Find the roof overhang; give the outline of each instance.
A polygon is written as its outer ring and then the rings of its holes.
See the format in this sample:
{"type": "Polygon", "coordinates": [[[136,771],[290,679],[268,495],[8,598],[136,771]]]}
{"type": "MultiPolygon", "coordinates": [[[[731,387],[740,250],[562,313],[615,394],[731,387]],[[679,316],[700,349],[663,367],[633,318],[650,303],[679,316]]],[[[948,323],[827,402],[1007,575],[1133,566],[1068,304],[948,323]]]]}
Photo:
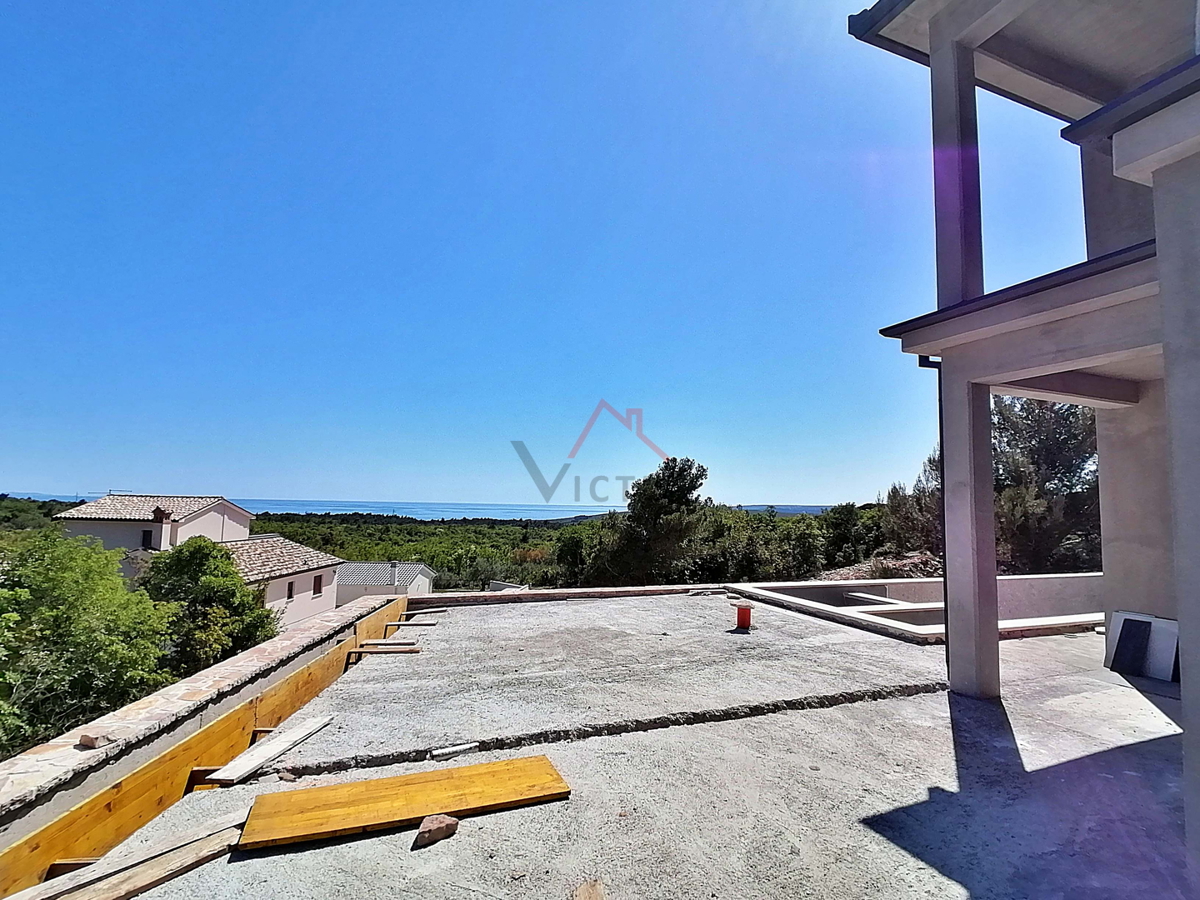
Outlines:
{"type": "Polygon", "coordinates": [[[948,307],[881,329],[882,336],[901,339],[904,352],[935,356],[959,345],[1125,303],[1156,294],[1158,290],[1157,262],[1154,241],[1148,241],[978,298],[948,307]]]}
{"type": "MultiPolygon", "coordinates": [[[[1194,55],[1194,3],[1190,0],[1157,0],[1151,3],[1131,4],[1126,0],[1045,0],[1021,4],[1011,21],[977,46],[976,73],[978,86],[1068,122],[1080,120],[1145,82],[1194,55]]],[[[881,0],[849,19],[849,32],[856,38],[927,66],[930,50],[929,21],[948,6],[963,0],[881,0]]]]}

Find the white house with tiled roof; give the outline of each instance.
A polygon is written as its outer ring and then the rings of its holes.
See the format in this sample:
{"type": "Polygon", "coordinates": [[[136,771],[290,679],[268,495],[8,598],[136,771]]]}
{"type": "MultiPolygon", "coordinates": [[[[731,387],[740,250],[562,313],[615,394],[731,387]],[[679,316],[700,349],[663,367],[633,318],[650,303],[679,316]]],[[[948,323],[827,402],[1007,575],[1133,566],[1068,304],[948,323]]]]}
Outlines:
{"type": "Polygon", "coordinates": [[[125,573],[132,576],[139,562],[156,552],[172,548],[194,536],[204,536],[228,548],[242,577],[252,586],[263,588],[266,606],[280,613],[280,624],[285,628],[336,607],[338,567],[343,560],[275,535],[249,535],[253,514],[220,496],[191,496],[111,494],[55,515],[69,536],[87,535],[100,539],[106,549],[126,549],[125,573]]]}
{"type": "Polygon", "coordinates": [[[54,518],[62,522],[67,535],[86,535],[98,538],[107,549],[146,550],[168,550],[192,536],[201,535],[218,542],[248,539],[253,514],[220,496],[186,496],[110,494],[58,514],[54,518]]]}

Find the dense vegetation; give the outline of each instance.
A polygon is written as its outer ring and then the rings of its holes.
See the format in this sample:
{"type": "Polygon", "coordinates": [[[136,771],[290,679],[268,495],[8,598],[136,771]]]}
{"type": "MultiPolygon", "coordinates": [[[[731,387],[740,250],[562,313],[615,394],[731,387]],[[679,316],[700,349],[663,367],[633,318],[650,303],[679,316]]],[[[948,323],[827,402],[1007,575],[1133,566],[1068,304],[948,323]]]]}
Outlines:
{"type": "MultiPolygon", "coordinates": [[[[433,522],[359,514],[261,514],[254,530],[274,532],[349,560],[392,559],[425,562],[438,572],[438,589],[480,589],[492,579],[541,586],[570,586],[800,579],[828,570],[867,564],[865,574],[876,577],[905,575],[904,557],[917,554],[921,575],[936,572],[942,549],[940,459],[935,450],[911,488],[896,483],[877,504],[840,504],[816,516],[779,517],[770,511],[754,513],[700,499],[706,470],[690,461],[667,461],[658,472],[632,485],[628,512],[574,522],[514,522],[479,520],[433,522]]],[[[1100,566],[1098,481],[1093,411],[1082,407],[997,396],[993,409],[998,564],[1004,574],[1026,574],[1097,570],[1100,566]]]]}
{"type": "Polygon", "coordinates": [[[251,646],[275,633],[274,617],[234,571],[228,550],[204,538],[193,538],[173,550],[156,556],[145,576],[132,586],[120,573],[123,550],[106,551],[92,538],[65,538],[58,529],[39,521],[35,502],[4,499],[8,510],[26,504],[10,521],[30,522],[31,527],[0,530],[0,758],[17,752],[139,698],[167,684],[251,646]]]}

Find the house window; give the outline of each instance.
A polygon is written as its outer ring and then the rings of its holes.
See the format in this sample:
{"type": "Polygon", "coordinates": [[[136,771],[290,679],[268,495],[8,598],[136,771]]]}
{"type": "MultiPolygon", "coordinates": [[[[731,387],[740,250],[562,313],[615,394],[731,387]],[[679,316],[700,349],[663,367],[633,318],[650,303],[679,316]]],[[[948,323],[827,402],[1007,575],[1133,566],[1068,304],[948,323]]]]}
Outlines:
{"type": "Polygon", "coordinates": [[[321,596],[323,587],[323,575],[315,575],[313,581],[313,596],[321,596]]]}
{"type": "Polygon", "coordinates": [[[153,531],[148,529],[146,530],[142,530],[141,535],[141,549],[153,549],[153,531]]]}
{"type": "Polygon", "coordinates": [[[290,580],[287,584],[286,597],[287,600],[292,600],[294,597],[294,582],[290,580]]]}

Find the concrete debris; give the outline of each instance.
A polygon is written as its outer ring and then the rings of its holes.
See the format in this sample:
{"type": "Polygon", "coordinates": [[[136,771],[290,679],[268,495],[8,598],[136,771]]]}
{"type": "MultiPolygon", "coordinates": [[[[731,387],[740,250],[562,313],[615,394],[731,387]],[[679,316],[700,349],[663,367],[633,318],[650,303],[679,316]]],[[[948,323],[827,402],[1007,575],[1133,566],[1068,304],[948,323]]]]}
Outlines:
{"type": "Polygon", "coordinates": [[[599,879],[593,879],[585,882],[577,888],[573,895],[573,900],[605,900],[606,895],[603,884],[599,879]]]}
{"type": "Polygon", "coordinates": [[[78,744],[89,749],[96,749],[113,743],[118,739],[114,736],[107,733],[86,734],[86,733],[79,735],[78,744]]]}
{"type": "Polygon", "coordinates": [[[298,780],[297,776],[294,774],[286,771],[277,773],[280,781],[289,782],[294,782],[298,780]]]}
{"type": "Polygon", "coordinates": [[[441,748],[430,751],[430,758],[436,760],[444,760],[468,753],[478,751],[479,747],[479,742],[474,742],[441,748]]]}
{"type": "Polygon", "coordinates": [[[438,814],[425,817],[422,821],[414,841],[413,849],[428,846],[451,836],[456,833],[459,823],[459,819],[448,815],[438,814]]]}
{"type": "Polygon", "coordinates": [[[275,783],[281,781],[282,779],[280,774],[268,774],[256,779],[257,783],[275,783]]]}

